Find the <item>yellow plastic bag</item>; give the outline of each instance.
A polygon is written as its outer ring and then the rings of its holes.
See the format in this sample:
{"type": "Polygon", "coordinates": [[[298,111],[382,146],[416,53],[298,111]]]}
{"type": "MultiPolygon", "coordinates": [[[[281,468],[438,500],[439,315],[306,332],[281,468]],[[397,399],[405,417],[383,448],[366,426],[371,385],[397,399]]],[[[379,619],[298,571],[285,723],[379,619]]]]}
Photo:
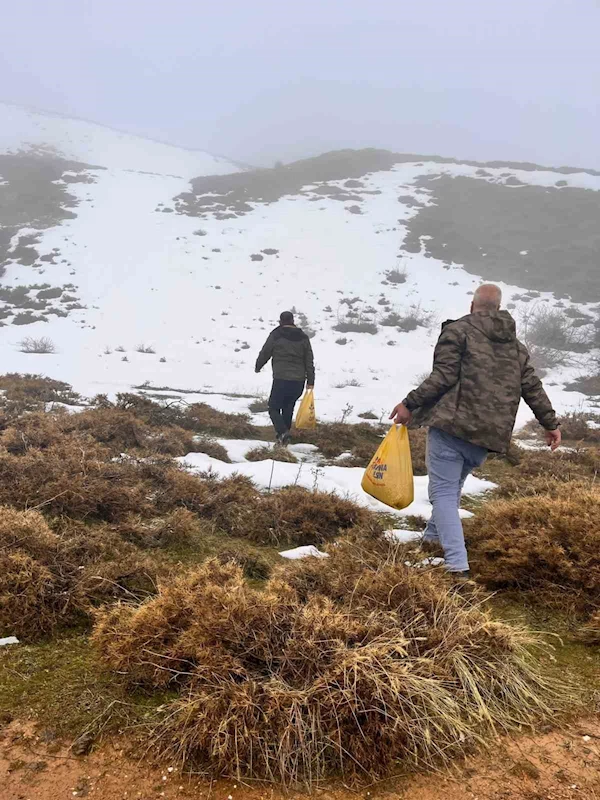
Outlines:
{"type": "Polygon", "coordinates": [[[298,410],[296,417],[295,425],[297,429],[316,429],[316,420],[314,398],[314,393],[312,389],[305,392],[298,410]]]}
{"type": "Polygon", "coordinates": [[[410,505],[414,499],[414,486],[412,465],[408,432],[406,426],[397,426],[394,423],[365,471],[362,482],[362,487],[365,492],[387,505],[398,510],[403,509],[410,505]]]}

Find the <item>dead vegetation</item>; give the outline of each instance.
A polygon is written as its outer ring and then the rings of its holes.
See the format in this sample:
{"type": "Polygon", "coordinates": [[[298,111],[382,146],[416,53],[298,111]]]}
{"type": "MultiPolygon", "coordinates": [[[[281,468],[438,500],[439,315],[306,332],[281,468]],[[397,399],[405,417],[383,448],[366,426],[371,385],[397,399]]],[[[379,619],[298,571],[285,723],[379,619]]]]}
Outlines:
{"type": "Polygon", "coordinates": [[[567,483],[554,485],[552,493],[498,500],[484,504],[467,527],[472,565],[479,579],[490,589],[516,589],[536,592],[539,601],[571,604],[584,611],[600,607],[600,494],[594,486],[567,483]]]}
{"type": "Polygon", "coordinates": [[[58,627],[90,620],[94,606],[107,600],[126,599],[142,599],[155,589],[157,569],[150,561],[110,530],[88,530],[84,526],[58,525],[58,532],[52,531],[42,515],[35,511],[19,511],[3,506],[0,510],[0,628],[29,641],[52,632],[58,627]]]}
{"type": "Polygon", "coordinates": [[[297,463],[298,461],[294,454],[285,447],[277,446],[260,446],[254,448],[247,452],[245,457],[248,461],[257,462],[272,459],[272,460],[287,463],[297,463]]]}
{"type": "Polygon", "coordinates": [[[312,784],[335,774],[351,781],[371,781],[401,769],[432,767],[481,745],[494,732],[532,725],[552,715],[569,698],[538,673],[528,653],[533,641],[524,631],[492,620],[485,612],[450,592],[438,573],[411,570],[404,565],[405,551],[378,538],[366,546],[340,541],[327,559],[310,559],[287,566],[273,575],[262,592],[249,587],[237,565],[210,561],[198,570],[161,586],[158,596],[140,606],[120,605],[101,613],[93,637],[103,662],[130,687],[174,691],[179,696],[164,706],[150,739],[162,756],[194,769],[241,778],[264,778],[288,784],[312,784]]]}

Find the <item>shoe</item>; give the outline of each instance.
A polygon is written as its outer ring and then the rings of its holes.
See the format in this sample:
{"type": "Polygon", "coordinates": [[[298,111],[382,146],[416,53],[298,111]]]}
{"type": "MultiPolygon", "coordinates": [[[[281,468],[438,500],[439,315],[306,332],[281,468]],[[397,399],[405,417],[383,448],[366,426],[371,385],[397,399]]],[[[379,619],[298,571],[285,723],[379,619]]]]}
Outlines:
{"type": "Polygon", "coordinates": [[[280,439],[280,443],[282,447],[287,447],[290,441],[291,437],[290,431],[286,431],[285,433],[281,435],[280,439]]]}

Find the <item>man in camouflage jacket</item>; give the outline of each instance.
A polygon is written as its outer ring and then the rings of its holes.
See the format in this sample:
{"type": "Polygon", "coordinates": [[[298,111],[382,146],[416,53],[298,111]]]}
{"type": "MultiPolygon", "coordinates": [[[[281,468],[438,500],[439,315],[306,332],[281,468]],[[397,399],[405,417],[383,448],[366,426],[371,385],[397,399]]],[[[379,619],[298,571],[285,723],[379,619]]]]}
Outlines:
{"type": "Polygon", "coordinates": [[[500,310],[501,290],[494,285],[482,285],[475,293],[470,313],[458,320],[444,323],[435,351],[432,373],[394,409],[391,415],[399,425],[428,426],[427,461],[429,480],[429,496],[434,511],[423,536],[425,541],[441,544],[444,551],[446,569],[462,578],[469,578],[469,564],[458,509],[463,484],[472,470],[482,464],[490,451],[504,453],[508,450],[521,397],[525,400],[546,432],[547,443],[554,450],[560,445],[561,437],[556,415],[530,360],[526,347],[517,339],[515,322],[508,312],[500,310]]]}

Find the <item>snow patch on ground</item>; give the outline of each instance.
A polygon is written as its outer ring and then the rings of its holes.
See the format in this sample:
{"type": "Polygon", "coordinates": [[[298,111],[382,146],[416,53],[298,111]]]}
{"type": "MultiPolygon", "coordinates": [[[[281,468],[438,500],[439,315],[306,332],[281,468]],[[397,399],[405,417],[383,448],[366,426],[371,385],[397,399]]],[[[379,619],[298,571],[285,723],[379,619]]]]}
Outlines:
{"type": "Polygon", "coordinates": [[[314,545],[308,545],[306,546],[302,546],[284,551],[279,552],[279,555],[287,559],[293,560],[297,560],[309,557],[327,558],[328,554],[318,550],[314,545]]]}
{"type": "MultiPolygon", "coordinates": [[[[236,474],[241,474],[251,479],[260,489],[273,489],[296,485],[307,489],[333,493],[350,499],[357,503],[374,511],[392,513],[398,516],[417,516],[428,520],[431,515],[431,506],[428,499],[428,478],[424,476],[414,477],[415,501],[408,507],[400,511],[394,510],[362,491],[361,485],[364,469],[359,467],[351,468],[336,466],[322,466],[306,464],[292,464],[270,460],[255,462],[244,462],[227,464],[202,453],[191,453],[177,460],[191,472],[202,473],[209,471],[221,478],[226,478],[236,474]]],[[[465,483],[464,494],[474,496],[495,488],[495,484],[470,475],[465,483]]],[[[460,513],[463,518],[472,516],[470,512],[461,509],[460,513]]]]}
{"type": "MultiPolygon", "coordinates": [[[[247,453],[256,448],[273,448],[274,443],[260,440],[246,439],[235,440],[218,438],[216,441],[225,448],[231,462],[235,464],[246,463],[257,463],[248,461],[246,457],[247,453]]],[[[315,445],[309,444],[297,444],[291,445],[287,448],[299,461],[316,461],[318,454],[318,449],[315,445]]]]}

